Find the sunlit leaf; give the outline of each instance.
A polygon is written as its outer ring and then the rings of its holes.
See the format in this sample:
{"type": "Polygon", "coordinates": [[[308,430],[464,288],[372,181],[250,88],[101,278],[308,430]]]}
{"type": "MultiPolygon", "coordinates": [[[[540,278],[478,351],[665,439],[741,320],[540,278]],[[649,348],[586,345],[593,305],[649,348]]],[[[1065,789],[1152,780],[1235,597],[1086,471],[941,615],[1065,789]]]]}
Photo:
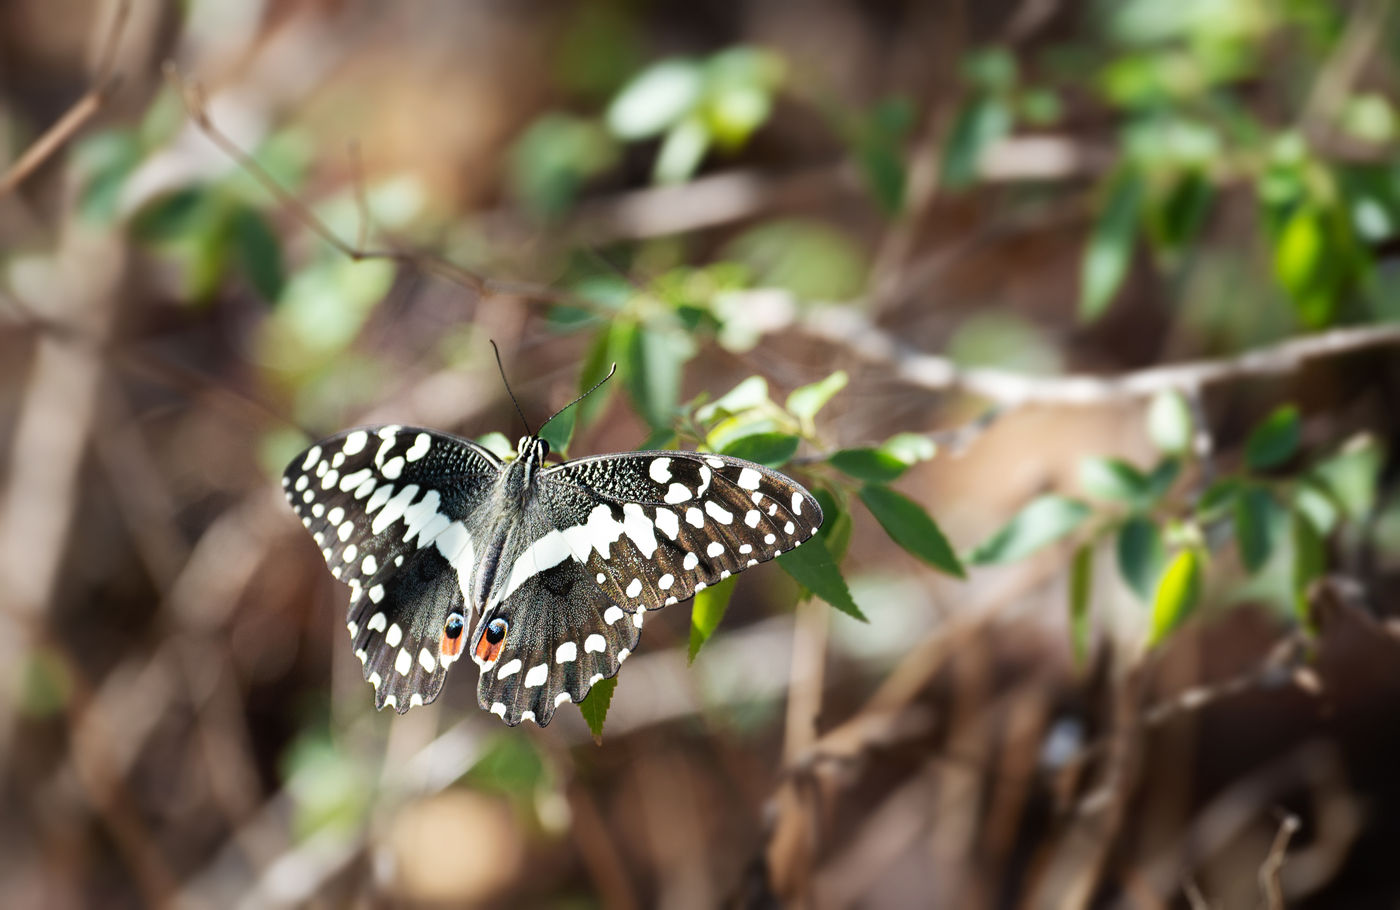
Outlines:
{"type": "Polygon", "coordinates": [[[1378,440],[1368,433],[1348,440],[1339,453],[1329,457],[1317,465],[1311,473],[1332,495],[1351,521],[1363,520],[1375,507],[1377,490],[1384,454],[1378,440]]]}
{"type": "Polygon", "coordinates": [[[1301,440],[1301,419],[1297,406],[1285,405],[1275,410],[1251,432],[1246,442],[1245,453],[1246,462],[1251,469],[1258,471],[1276,467],[1291,459],[1297,451],[1301,440]]]}
{"type": "Polygon", "coordinates": [[[496,431],[491,431],[477,438],[476,442],[503,460],[513,458],[515,454],[514,446],[503,433],[496,431]]]}
{"type": "Polygon", "coordinates": [[[894,435],[880,445],[879,450],[890,455],[909,466],[932,459],[938,450],[933,440],[922,434],[906,432],[894,435]]]}
{"type": "Polygon", "coordinates": [[[828,462],[842,472],[858,480],[875,483],[887,483],[896,479],[907,470],[908,464],[891,454],[880,449],[861,448],[841,450],[828,457],[828,462]]]}
{"type": "Polygon", "coordinates": [[[1019,512],[1003,527],[971,552],[966,560],[974,564],[991,564],[1015,561],[1031,554],[1073,532],[1091,515],[1089,507],[1081,501],[1050,493],[1033,500],[1019,512]]]}
{"type": "Polygon", "coordinates": [[[732,576],[702,590],[694,596],[692,607],[688,657],[688,662],[693,662],[700,649],[711,636],[719,624],[728,608],[738,576],[732,576]]]}
{"type": "Polygon", "coordinates": [[[1134,466],[1120,458],[1095,456],[1090,456],[1081,460],[1079,468],[1079,482],[1084,491],[1095,498],[1133,505],[1141,504],[1149,500],[1151,490],[1148,478],[1134,466]]]}
{"type": "Polygon", "coordinates": [[[669,427],[675,415],[679,397],[682,361],[680,352],[668,334],[643,326],[634,326],[622,355],[627,359],[623,369],[626,385],[640,414],[655,430],[669,427]]]}
{"type": "Polygon", "coordinates": [[[847,584],[820,535],[809,539],[801,545],[781,555],[776,560],[781,568],[806,589],[835,608],[862,621],[868,621],[852,598],[847,584]]]}
{"type": "Polygon", "coordinates": [[[774,468],[784,465],[796,452],[800,441],[798,437],[790,434],[774,432],[767,432],[743,436],[736,438],[720,451],[724,454],[774,468]]]}
{"type": "Polygon", "coordinates": [[[737,414],[769,403],[768,385],[762,376],[751,376],[741,382],[718,399],[699,408],[696,413],[696,419],[703,423],[708,423],[717,418],[729,414],[737,414]]]}
{"type": "Polygon", "coordinates": [[[1184,395],[1174,388],[1157,394],[1153,399],[1147,412],[1147,427],[1149,436],[1159,450],[1167,454],[1184,455],[1190,451],[1194,432],[1191,408],[1184,395]]]}
{"type": "Polygon", "coordinates": [[[579,705],[579,710],[588,726],[595,742],[601,745],[604,724],[617,683],[617,678],[613,677],[601,680],[593,684],[584,699],[579,705]]]}
{"type": "Polygon", "coordinates": [[[672,184],[684,182],[695,174],[710,145],[711,137],[704,121],[697,117],[688,117],[671,126],[665,134],[653,167],[653,180],[660,184],[672,184]]]}
{"type": "Polygon", "coordinates": [[[848,382],[848,374],[843,370],[837,370],[824,379],[814,383],[797,388],[787,398],[786,407],[790,414],[802,420],[810,421],[833,396],[844,388],[848,382]]]}
{"type": "Polygon", "coordinates": [[[1198,605],[1202,591],[1202,556],[1196,549],[1189,548],[1181,551],[1174,557],[1163,574],[1154,599],[1148,641],[1148,646],[1155,646],[1161,642],[1185,621],[1198,605]]]}
{"type": "Polygon", "coordinates": [[[701,98],[704,76],[701,66],[693,60],[673,59],[654,64],[641,72],[614,99],[606,114],[607,125],[614,135],[627,140],[645,139],[659,135],[690,113],[701,98]]]}
{"type": "Polygon", "coordinates": [[[1079,314],[1086,321],[1094,321],[1106,310],[1127,276],[1133,252],[1144,188],[1142,176],[1133,169],[1122,171],[1110,181],[1104,204],[1092,229],[1083,259],[1079,314]]]}
{"type": "Polygon", "coordinates": [[[1307,615],[1307,594],[1309,585],[1326,571],[1326,554],[1325,543],[1307,516],[1300,511],[1294,510],[1292,514],[1291,531],[1293,552],[1292,577],[1296,615],[1302,617],[1307,615]]]}
{"type": "Polygon", "coordinates": [[[1092,590],[1093,547],[1086,542],[1077,548],[1071,565],[1069,598],[1070,610],[1070,630],[1072,651],[1076,665],[1083,666],[1087,658],[1092,628],[1089,610],[1092,590]]]}
{"type": "Polygon", "coordinates": [[[965,577],[965,570],[938,525],[922,506],[890,488],[877,484],[866,484],[860,491],[860,498],[894,542],[913,555],[941,571],[959,578],[965,577]]]}
{"type": "Polygon", "coordinates": [[[1125,582],[1144,603],[1151,603],[1166,562],[1166,552],[1158,526],[1148,516],[1136,515],[1127,519],[1119,529],[1116,540],[1116,554],[1118,569],[1125,582]]]}

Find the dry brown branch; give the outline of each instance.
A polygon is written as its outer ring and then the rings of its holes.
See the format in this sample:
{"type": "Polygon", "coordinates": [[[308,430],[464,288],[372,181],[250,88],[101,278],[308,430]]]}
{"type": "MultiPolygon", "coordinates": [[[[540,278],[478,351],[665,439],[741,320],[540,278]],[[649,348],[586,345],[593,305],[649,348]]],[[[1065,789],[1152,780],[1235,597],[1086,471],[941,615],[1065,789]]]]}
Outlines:
{"type": "Polygon", "coordinates": [[[0,177],[0,198],[5,197],[78,133],[102,108],[117,88],[121,78],[113,72],[117,47],[129,17],[132,0],[119,0],[102,43],[90,87],[65,113],[22,153],[0,177]]]}
{"type": "Polygon", "coordinates": [[[762,309],[762,324],[771,331],[793,328],[846,348],[870,361],[887,365],[901,380],[932,390],[965,392],[1008,406],[1039,404],[1091,406],[1147,397],[1172,389],[1191,391],[1233,380],[1291,374],[1308,361],[1376,348],[1400,345],[1400,325],[1379,325],[1342,328],[1291,339],[1224,358],[1190,361],[1106,376],[1079,375],[1035,376],[992,368],[964,368],[945,357],[914,350],[874,324],[855,306],[836,305],[810,308],[804,315],[786,292],[768,290],[750,293],[752,306],[762,309]]]}
{"type": "Polygon", "coordinates": [[[1288,844],[1301,825],[1299,818],[1291,813],[1286,813],[1282,818],[1268,854],[1259,871],[1259,882],[1268,910],[1283,910],[1285,905],[1281,884],[1279,880],[1288,844]]]}

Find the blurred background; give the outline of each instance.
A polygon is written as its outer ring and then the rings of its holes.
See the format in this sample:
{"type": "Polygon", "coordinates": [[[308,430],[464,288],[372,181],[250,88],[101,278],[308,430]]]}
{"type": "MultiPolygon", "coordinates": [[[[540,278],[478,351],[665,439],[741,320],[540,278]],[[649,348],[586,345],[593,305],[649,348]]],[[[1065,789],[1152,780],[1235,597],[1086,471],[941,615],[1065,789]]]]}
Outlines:
{"type": "Polygon", "coordinates": [[[0,0],[0,906],[1393,907],[1399,901],[1400,499],[1396,499],[1400,320],[1400,17],[1387,0],[813,0],[373,3],[366,0],[0,0]],[[317,437],[360,423],[428,424],[507,450],[521,432],[487,342],[495,339],[526,415],[536,423],[618,363],[618,377],[547,431],[571,456],[673,445],[738,453],[788,470],[824,498],[826,569],[765,564],[703,602],[656,613],[609,702],[562,709],[548,728],[506,728],[476,706],[474,668],[458,669],[436,703],[403,716],[377,713],[342,627],[347,599],[281,497],[286,460],[317,437]]]}

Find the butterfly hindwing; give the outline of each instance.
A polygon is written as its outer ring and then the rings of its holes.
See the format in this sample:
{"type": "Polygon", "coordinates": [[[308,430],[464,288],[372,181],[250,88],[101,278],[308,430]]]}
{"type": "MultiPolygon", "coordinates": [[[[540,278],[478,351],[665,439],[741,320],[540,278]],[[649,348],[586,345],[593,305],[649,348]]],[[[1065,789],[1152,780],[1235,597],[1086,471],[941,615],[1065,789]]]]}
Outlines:
{"type": "Polygon", "coordinates": [[[578,562],[568,559],[532,575],[496,607],[486,611],[473,639],[473,654],[479,653],[481,638],[493,619],[502,618],[508,625],[501,651],[488,663],[481,663],[478,693],[479,705],[514,726],[527,718],[546,726],[558,706],[568,701],[581,702],[595,682],[615,675],[622,661],[637,647],[641,626],[613,602],[578,562]]]}
{"type": "Polygon", "coordinates": [[[545,471],[544,484],[557,523],[567,515],[580,530],[571,539],[574,558],[583,563],[611,599],[627,612],[661,607],[687,599],[707,586],[783,553],[810,538],[822,525],[822,513],[815,499],[800,485],[780,473],[749,462],[718,455],[674,452],[641,452],[582,459],[545,471]]]}
{"type": "Polygon", "coordinates": [[[346,622],[367,680],[376,686],[376,706],[406,711],[411,704],[430,702],[441,689],[446,664],[438,652],[443,623],[454,609],[470,617],[464,593],[476,562],[480,507],[495,483],[502,467],[493,455],[470,441],[426,429],[392,426],[353,429],[322,440],[295,458],[283,474],[284,491],[336,578],[350,586],[352,599],[346,622]]]}

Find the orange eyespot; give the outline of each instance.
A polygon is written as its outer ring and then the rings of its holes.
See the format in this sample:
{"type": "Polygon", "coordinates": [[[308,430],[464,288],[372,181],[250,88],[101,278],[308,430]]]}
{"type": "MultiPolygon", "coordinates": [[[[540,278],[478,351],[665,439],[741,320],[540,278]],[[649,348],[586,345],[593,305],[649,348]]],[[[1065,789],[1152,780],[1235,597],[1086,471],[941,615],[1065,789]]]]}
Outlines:
{"type": "Polygon", "coordinates": [[[508,629],[508,623],[503,619],[498,617],[490,621],[476,646],[475,653],[476,658],[483,663],[488,664],[492,663],[498,658],[503,647],[505,635],[508,629]]]}
{"type": "Polygon", "coordinates": [[[465,628],[463,615],[456,613],[451,613],[446,621],[439,643],[439,652],[442,658],[453,659],[459,656],[465,644],[466,639],[463,633],[465,628]]]}

